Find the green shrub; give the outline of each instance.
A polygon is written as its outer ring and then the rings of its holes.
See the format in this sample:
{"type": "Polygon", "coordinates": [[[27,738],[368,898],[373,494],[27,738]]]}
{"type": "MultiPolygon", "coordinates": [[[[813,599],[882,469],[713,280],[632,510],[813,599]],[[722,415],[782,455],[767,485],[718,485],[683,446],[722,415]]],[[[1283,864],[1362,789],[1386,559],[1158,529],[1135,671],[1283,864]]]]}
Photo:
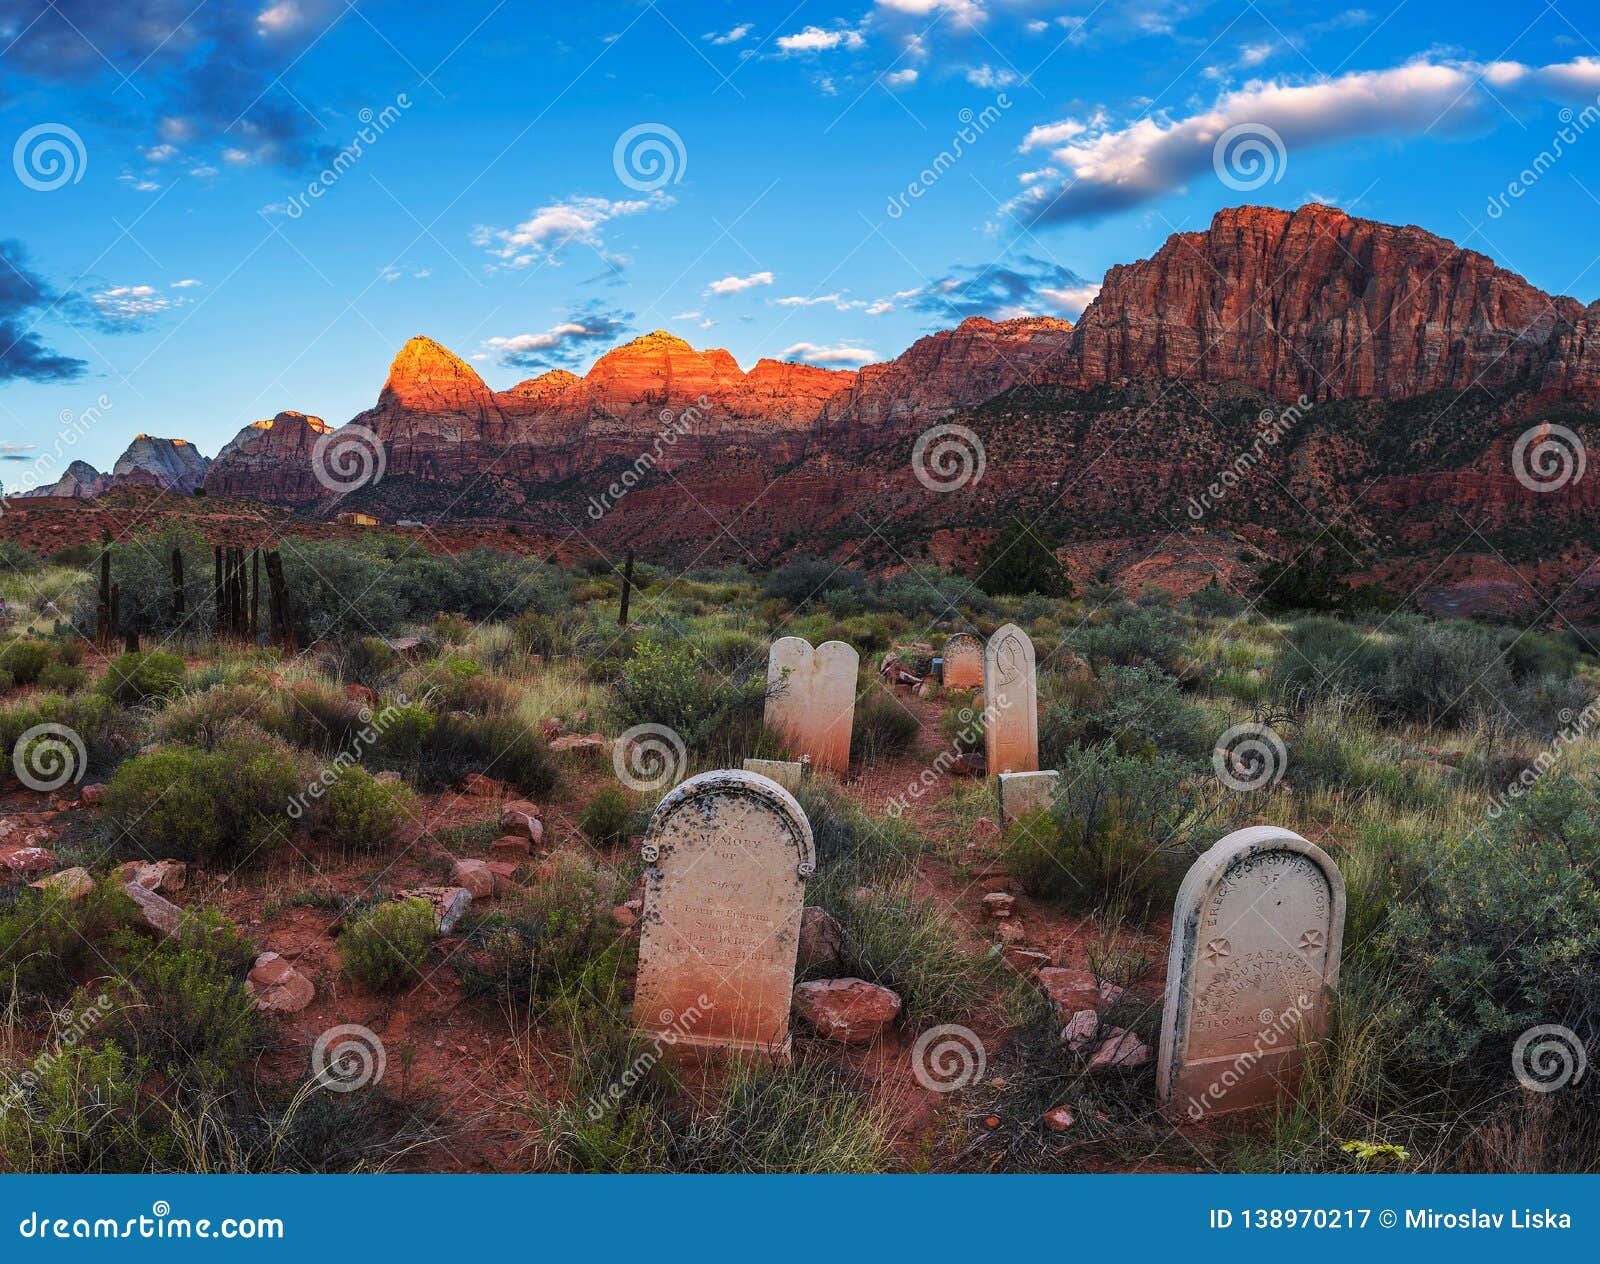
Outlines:
{"type": "Polygon", "coordinates": [[[559,772],[544,736],[508,714],[475,717],[450,714],[437,719],[418,758],[418,778],[426,785],[440,789],[457,785],[470,773],[478,773],[508,782],[533,799],[547,797],[557,783],[559,772]]]}
{"type": "Polygon", "coordinates": [[[128,898],[109,884],[101,883],[85,898],[74,901],[59,893],[28,888],[0,889],[0,1000],[14,992],[58,1001],[72,992],[81,973],[103,963],[97,947],[131,909],[128,898]]]}
{"type": "Polygon", "coordinates": [[[185,743],[211,748],[242,724],[252,724],[279,736],[288,736],[290,729],[285,695],[258,685],[243,683],[224,683],[196,692],[186,692],[173,699],[154,718],[150,729],[154,738],[161,743],[185,743]]]}
{"type": "MultiPolygon", "coordinates": [[[[17,744],[24,733],[41,725],[52,725],[70,729],[84,745],[87,762],[82,772],[98,771],[108,766],[115,758],[118,747],[117,718],[110,700],[100,695],[76,695],[70,698],[47,693],[23,698],[0,710],[0,774],[9,777],[14,773],[17,744]]],[[[23,752],[24,765],[52,774],[55,768],[42,764],[29,764],[23,752]]]]}
{"type": "Polygon", "coordinates": [[[426,900],[413,898],[383,903],[367,911],[349,925],[339,939],[342,968],[344,975],[382,996],[395,993],[417,981],[436,933],[435,912],[426,900]]]}
{"type": "Polygon", "coordinates": [[[99,689],[116,702],[125,706],[165,700],[179,691],[184,681],[186,669],[183,659],[177,655],[156,651],[131,651],[120,654],[109,663],[105,675],[100,682],[99,689]]]}
{"type": "Polygon", "coordinates": [[[426,707],[413,703],[386,705],[380,714],[383,722],[378,728],[376,747],[379,754],[386,759],[408,762],[416,761],[431,741],[438,718],[426,707]]]}
{"type": "Polygon", "coordinates": [[[1493,716],[1497,710],[1497,699],[1509,691],[1512,681],[1511,671],[1494,636],[1464,623],[1419,626],[1400,644],[1385,691],[1387,708],[1395,715],[1432,724],[1459,725],[1478,715],[1493,716]]]}
{"type": "Polygon", "coordinates": [[[39,672],[38,683],[41,688],[60,694],[73,694],[84,688],[88,681],[88,674],[83,668],[62,663],[52,663],[39,672]]]}
{"type": "Polygon", "coordinates": [[[1199,766],[1209,761],[1214,735],[1206,712],[1184,698],[1174,677],[1154,667],[1105,667],[1093,682],[1076,677],[1063,681],[1053,675],[1045,678],[1041,692],[1040,757],[1045,767],[1058,766],[1070,748],[1112,742],[1121,754],[1148,757],[1164,753],[1199,766]]]}
{"type": "Polygon", "coordinates": [[[761,734],[766,688],[764,674],[728,679],[703,671],[686,643],[667,648],[642,638],[623,668],[614,690],[617,724],[624,729],[643,724],[663,725],[674,730],[690,750],[700,754],[728,753],[754,748],[761,734]]]}
{"type": "Polygon", "coordinates": [[[16,685],[29,685],[38,682],[42,673],[54,661],[50,645],[43,641],[31,640],[14,640],[0,648],[0,672],[6,673],[16,685]]]}
{"type": "Polygon", "coordinates": [[[269,739],[251,740],[233,737],[209,751],[177,746],[134,757],[121,765],[107,786],[102,813],[119,828],[120,837],[143,855],[235,865],[285,839],[297,823],[292,806],[303,794],[309,775],[290,749],[269,739]]]}
{"type": "Polygon", "coordinates": [[[1246,603],[1223,588],[1218,578],[1214,575],[1206,585],[1190,594],[1185,604],[1192,613],[1209,618],[1233,618],[1245,609],[1246,603]]]}
{"type": "Polygon", "coordinates": [[[65,1044],[50,1061],[0,1070],[0,1091],[9,1107],[0,1113],[0,1170],[17,1174],[137,1173],[160,1167],[171,1140],[145,1124],[139,1090],[148,1068],[115,1045],[65,1044]]]}
{"type": "Polygon", "coordinates": [[[1119,601],[1107,609],[1100,620],[1077,629],[1069,639],[1069,644],[1093,663],[1151,667],[1171,673],[1179,666],[1185,647],[1183,624],[1179,616],[1162,606],[1141,606],[1119,601]]]}
{"type": "Polygon", "coordinates": [[[1393,646],[1378,637],[1332,618],[1318,617],[1299,620],[1292,625],[1288,639],[1270,674],[1273,690],[1288,703],[1298,704],[1310,698],[1340,694],[1381,704],[1389,681],[1393,659],[1393,646]]]}
{"type": "Polygon", "coordinates": [[[804,609],[816,605],[826,605],[840,613],[861,609],[869,591],[865,576],[854,568],[819,558],[797,558],[773,570],[763,581],[762,591],[765,596],[782,600],[795,609],[804,609]]]}
{"type": "Polygon", "coordinates": [[[287,711],[288,736],[297,746],[320,755],[330,755],[362,747],[359,737],[370,722],[370,716],[363,720],[363,704],[337,687],[309,681],[297,684],[283,696],[287,711]]]}
{"type": "Polygon", "coordinates": [[[627,840],[633,810],[628,796],[617,787],[609,787],[596,794],[585,807],[579,818],[579,829],[591,842],[599,846],[617,845],[627,840]]]}
{"type": "Polygon", "coordinates": [[[594,620],[586,611],[564,607],[550,614],[530,613],[519,616],[512,621],[512,630],[519,644],[528,652],[550,659],[583,658],[591,656],[603,643],[602,635],[594,620]]]}
{"type": "Polygon", "coordinates": [[[1034,525],[1014,516],[984,550],[980,558],[975,584],[990,596],[1038,594],[1045,597],[1072,597],[1074,590],[1072,582],[1051,545],[1034,525]]]}
{"type": "Polygon", "coordinates": [[[322,798],[321,825],[330,842],[348,851],[381,851],[394,846],[399,840],[403,827],[416,815],[415,796],[404,784],[379,781],[362,767],[349,767],[338,773],[322,798]]]}
{"type": "Polygon", "coordinates": [[[1065,751],[1060,770],[1062,787],[1054,809],[1014,822],[1003,841],[1008,863],[1028,892],[1081,910],[1120,902],[1137,914],[1147,912],[1154,903],[1170,895],[1190,855],[1186,831],[1198,803],[1198,794],[1187,778],[1184,763],[1168,755],[1146,760],[1121,755],[1110,742],[1096,748],[1065,751]]]}
{"type": "Polygon", "coordinates": [[[856,707],[851,737],[850,759],[853,764],[869,764],[907,752],[914,748],[920,731],[918,718],[893,696],[880,690],[871,690],[856,707]]]}

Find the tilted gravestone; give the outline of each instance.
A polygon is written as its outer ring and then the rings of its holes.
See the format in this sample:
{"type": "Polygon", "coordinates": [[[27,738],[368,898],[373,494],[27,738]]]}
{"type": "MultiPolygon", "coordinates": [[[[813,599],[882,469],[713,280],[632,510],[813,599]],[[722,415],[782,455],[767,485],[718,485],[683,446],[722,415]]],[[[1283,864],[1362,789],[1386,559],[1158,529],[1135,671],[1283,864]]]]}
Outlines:
{"type": "Polygon", "coordinates": [[[1158,1095],[1170,1117],[1197,1120],[1208,1114],[1265,1106],[1293,1092],[1305,1046],[1321,1038],[1338,978],[1346,898],[1343,879],[1330,857],[1317,846],[1286,829],[1259,825],[1228,834],[1194,862],[1176,898],[1158,1060],[1158,1095]]]}
{"type": "Polygon", "coordinates": [[[801,637],[782,637],[773,643],[769,652],[768,689],[764,720],[780,737],[793,757],[809,756],[814,767],[824,767],[842,774],[848,770],[854,707],[860,658],[853,646],[834,640],[814,648],[801,637]]]}
{"type": "Polygon", "coordinates": [[[1002,826],[1039,811],[1052,809],[1060,790],[1060,772],[1052,770],[1035,772],[1001,773],[998,778],[998,795],[1002,826]]]}
{"type": "Polygon", "coordinates": [[[767,777],[776,782],[792,794],[798,794],[802,786],[807,766],[804,762],[746,758],[741,765],[744,771],[767,777]]]}
{"type": "Polygon", "coordinates": [[[651,817],[642,850],[647,869],[633,1022],[637,1030],[676,1046],[754,1051],[786,1058],[789,1046],[789,1017],[800,932],[804,884],[816,866],[810,822],[791,794],[769,778],[735,769],[703,773],[683,782],[663,799],[651,817]]]}
{"type": "Polygon", "coordinates": [[[1037,688],[1035,650],[1027,634],[1013,623],[1000,627],[990,638],[984,652],[985,748],[988,775],[994,776],[1004,772],[1038,772],[1037,688]]]}
{"type": "Polygon", "coordinates": [[[983,671],[984,653],[983,641],[968,633],[958,633],[950,637],[945,643],[942,661],[942,683],[946,688],[957,689],[982,688],[984,681],[983,671]]]}

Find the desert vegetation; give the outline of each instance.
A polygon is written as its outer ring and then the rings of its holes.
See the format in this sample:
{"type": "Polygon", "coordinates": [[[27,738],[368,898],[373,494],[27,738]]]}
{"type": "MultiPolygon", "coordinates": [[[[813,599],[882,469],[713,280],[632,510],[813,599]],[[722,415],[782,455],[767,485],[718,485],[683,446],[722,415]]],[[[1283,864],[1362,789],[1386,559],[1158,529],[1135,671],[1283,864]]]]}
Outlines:
{"type": "Polygon", "coordinates": [[[438,556],[382,534],[280,545],[291,641],[219,631],[211,546],[174,530],[110,547],[120,598],[115,626],[102,623],[97,549],[40,557],[8,543],[0,560],[0,739],[7,761],[1,842],[14,878],[0,893],[0,1165],[11,1172],[492,1170],[591,1171],[1592,1171],[1600,1167],[1596,1076],[1541,1094],[1518,1083],[1510,1050],[1530,1027],[1559,1023],[1593,1044],[1600,1031],[1600,743],[1593,734],[1600,663],[1581,632],[1435,619],[1349,600],[1287,610],[1220,587],[1127,595],[1024,568],[986,586],[927,566],[874,576],[827,559],[804,559],[766,573],[635,568],[628,624],[618,626],[621,570],[605,559],[565,566],[485,549],[438,556]],[[631,1030],[644,823],[671,780],[645,790],[620,777],[613,742],[640,726],[665,726],[682,741],[674,778],[781,753],[763,724],[767,645],[781,635],[850,642],[863,657],[848,775],[812,774],[799,796],[814,832],[818,867],[805,896],[836,928],[828,964],[801,964],[800,978],[848,975],[894,990],[903,1007],[874,1043],[842,1045],[797,1023],[792,1061],[683,1064],[631,1030]],[[1291,1104],[1175,1129],[1156,1110],[1153,1066],[1095,1069],[1061,1040],[1059,1015],[1030,976],[1029,954],[1093,973],[1113,989],[1111,1019],[1155,1046],[1174,889],[1192,860],[1230,829],[1261,821],[1293,828],[1332,854],[1349,886],[1344,961],[1334,1020],[1291,1104]],[[981,704],[927,676],[949,633],[987,634],[1009,619],[1028,629],[1038,650],[1041,765],[1063,773],[1055,809],[1000,829],[992,788],[961,757],[982,749],[981,704]],[[912,1071],[918,1035],[946,1023],[971,1029],[986,1049],[987,1071],[955,1093],[932,1092],[912,1071]],[[1284,745],[1281,768],[1242,791],[1219,776],[1217,739],[1237,724],[1268,726],[1284,745]],[[439,909],[428,893],[481,882],[468,909],[439,909]],[[182,602],[173,600],[173,550],[187,556],[182,602]],[[1012,895],[1012,915],[997,920],[983,897],[1012,895]]]}

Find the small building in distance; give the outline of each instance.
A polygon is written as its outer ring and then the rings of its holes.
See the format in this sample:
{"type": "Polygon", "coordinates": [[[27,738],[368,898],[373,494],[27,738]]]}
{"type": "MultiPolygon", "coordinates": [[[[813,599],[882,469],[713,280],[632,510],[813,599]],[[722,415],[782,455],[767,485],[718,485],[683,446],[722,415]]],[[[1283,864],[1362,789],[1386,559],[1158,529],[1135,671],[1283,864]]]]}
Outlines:
{"type": "Polygon", "coordinates": [[[342,525],[367,526],[373,526],[380,525],[380,519],[373,515],[360,512],[349,511],[336,514],[335,522],[342,525]]]}

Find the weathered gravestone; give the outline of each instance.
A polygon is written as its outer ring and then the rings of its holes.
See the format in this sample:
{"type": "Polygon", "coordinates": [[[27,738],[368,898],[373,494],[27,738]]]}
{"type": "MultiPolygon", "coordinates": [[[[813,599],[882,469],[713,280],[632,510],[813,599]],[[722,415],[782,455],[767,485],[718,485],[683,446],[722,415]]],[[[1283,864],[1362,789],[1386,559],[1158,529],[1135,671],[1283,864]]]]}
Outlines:
{"type": "Polygon", "coordinates": [[[767,777],[776,782],[792,794],[798,794],[804,779],[807,765],[802,762],[748,758],[743,761],[742,767],[744,771],[767,777]]]}
{"type": "Polygon", "coordinates": [[[1060,772],[1052,770],[1035,772],[1001,773],[998,778],[998,795],[1002,825],[1008,825],[1019,818],[1053,807],[1060,788],[1060,772]]]}
{"type": "Polygon", "coordinates": [[[1027,633],[1012,623],[1000,627],[987,642],[984,655],[985,722],[985,751],[990,776],[1005,772],[1030,772],[1038,770],[1037,693],[1035,651],[1027,633]]]}
{"type": "Polygon", "coordinates": [[[943,653],[942,683],[947,688],[969,689],[982,687],[984,680],[984,650],[982,640],[970,634],[959,633],[951,636],[946,642],[943,653]]]}
{"type": "Polygon", "coordinates": [[[1158,1094],[1170,1117],[1197,1120],[1208,1114],[1266,1105],[1293,1091],[1304,1046],[1322,1037],[1339,969],[1346,898],[1343,879],[1333,861],[1316,845],[1285,829],[1258,825],[1229,834],[1194,862],[1176,898],[1158,1062],[1158,1094]]]}
{"type": "Polygon", "coordinates": [[[810,823],[792,795],[770,779],[737,769],[704,773],[684,781],[663,799],[651,817],[642,850],[647,866],[634,1020],[637,1030],[675,1046],[723,1048],[788,1056],[789,1016],[800,932],[804,883],[814,870],[815,858],[810,823]]]}
{"type": "Polygon", "coordinates": [[[765,723],[779,734],[792,756],[809,755],[814,767],[825,767],[842,774],[848,770],[854,707],[860,658],[855,648],[835,640],[814,648],[801,637],[782,637],[772,644],[769,654],[765,723]]]}

